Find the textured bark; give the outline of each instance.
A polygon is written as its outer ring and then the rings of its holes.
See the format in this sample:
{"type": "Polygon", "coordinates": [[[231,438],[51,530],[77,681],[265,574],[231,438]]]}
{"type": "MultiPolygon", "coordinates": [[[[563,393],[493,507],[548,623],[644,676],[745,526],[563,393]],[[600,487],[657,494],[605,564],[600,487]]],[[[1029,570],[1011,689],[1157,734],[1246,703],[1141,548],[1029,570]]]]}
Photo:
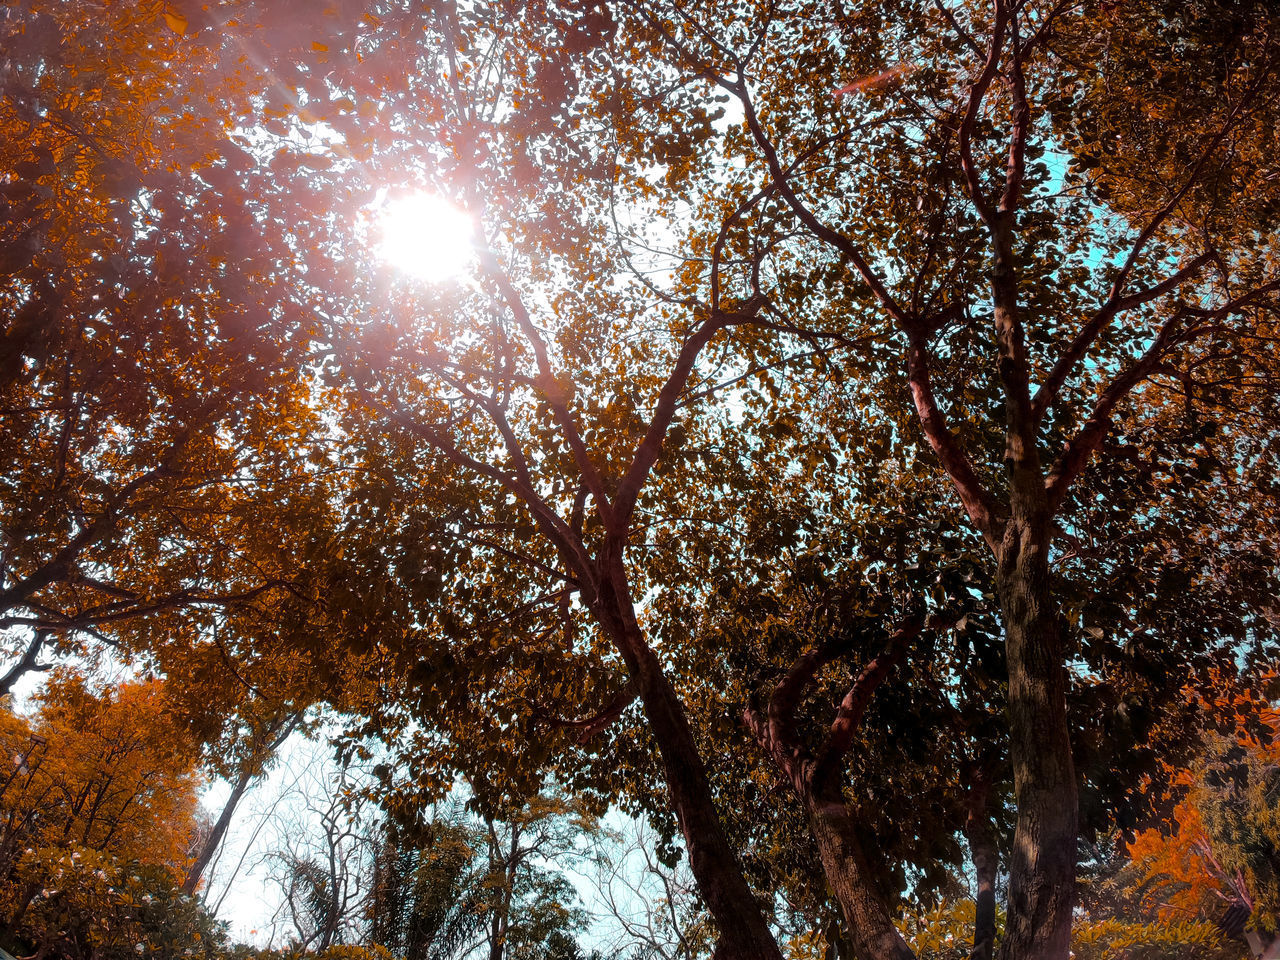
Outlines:
{"type": "Polygon", "coordinates": [[[1074,898],[1077,833],[1077,790],[1066,715],[1066,676],[1058,613],[1053,601],[1049,569],[1047,524],[1023,522],[1016,518],[1008,524],[1000,552],[996,586],[1005,626],[1009,676],[1010,757],[1013,767],[1017,817],[1011,861],[1006,928],[999,954],[1002,960],[1067,960],[1074,898]]]}
{"type": "Polygon", "coordinates": [[[975,874],[975,919],[970,960],[992,960],[996,933],[996,906],[995,885],[998,861],[994,827],[989,811],[989,791],[985,771],[978,770],[974,775],[969,796],[970,806],[965,832],[970,848],[975,874]]]}
{"type": "MultiPolygon", "coordinates": [[[[1009,515],[996,551],[996,588],[1006,635],[1010,742],[1017,814],[1010,873],[1006,928],[999,952],[1000,960],[1068,960],[1074,899],[1077,828],[1077,792],[1066,711],[1066,674],[1063,648],[1048,559],[1052,516],[1041,459],[1019,294],[1019,264],[1015,239],[1030,118],[1022,67],[1016,8],[1009,25],[1009,47],[1005,72],[1013,112],[1005,186],[996,210],[983,215],[991,234],[993,261],[991,284],[994,329],[1006,418],[1004,463],[1009,491],[1009,515]]],[[[1004,39],[1004,28],[997,26],[993,54],[1004,39]]],[[[997,17],[1005,7],[997,2],[997,17]]]]}
{"type": "Polygon", "coordinates": [[[897,930],[882,891],[876,887],[855,819],[842,792],[843,762],[874,693],[902,659],[925,623],[920,615],[908,615],[881,652],[866,663],[839,704],[826,741],[816,755],[801,742],[795,732],[795,713],[817,671],[846,652],[846,642],[827,642],[799,657],[773,691],[765,714],[750,705],[744,712],[744,721],[784,775],[803,806],[828,885],[840,911],[846,937],[858,957],[891,960],[913,960],[915,955],[897,930]]]}
{"type": "Polygon", "coordinates": [[[620,652],[637,687],[648,725],[659,749],[672,808],[677,818],[700,894],[714,920],[720,937],[715,953],[717,960],[781,960],[781,953],[767,923],[764,912],[745,879],[739,861],[726,836],[716,808],[706,770],[680,700],[636,622],[628,593],[619,550],[613,560],[607,560],[594,611],[620,652]]]}
{"type": "Polygon", "coordinates": [[[874,890],[866,857],[856,832],[854,821],[842,796],[827,790],[826,795],[819,797],[811,793],[804,798],[807,815],[829,886],[839,906],[850,939],[858,956],[878,960],[914,960],[915,956],[893,923],[890,913],[874,890]]]}

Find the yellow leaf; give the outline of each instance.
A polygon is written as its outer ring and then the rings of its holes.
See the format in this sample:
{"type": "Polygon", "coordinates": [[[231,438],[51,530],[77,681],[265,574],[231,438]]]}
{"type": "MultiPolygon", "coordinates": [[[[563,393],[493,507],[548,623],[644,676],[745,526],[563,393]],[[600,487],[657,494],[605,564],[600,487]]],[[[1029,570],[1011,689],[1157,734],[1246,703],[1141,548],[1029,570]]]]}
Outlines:
{"type": "Polygon", "coordinates": [[[187,19],[180,14],[173,13],[166,11],[164,17],[170,29],[179,34],[185,34],[188,24],[187,19]]]}
{"type": "Polygon", "coordinates": [[[312,41],[311,47],[314,51],[321,52],[326,52],[330,49],[328,46],[317,41],[312,41]]]}

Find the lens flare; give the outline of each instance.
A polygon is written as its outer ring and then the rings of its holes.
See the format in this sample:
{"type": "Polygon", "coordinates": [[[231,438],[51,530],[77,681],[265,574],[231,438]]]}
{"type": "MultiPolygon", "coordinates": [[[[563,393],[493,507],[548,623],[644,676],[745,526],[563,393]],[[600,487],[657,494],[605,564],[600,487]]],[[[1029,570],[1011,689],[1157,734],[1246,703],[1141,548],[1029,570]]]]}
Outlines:
{"type": "Polygon", "coordinates": [[[384,205],[380,215],[381,241],[379,252],[382,259],[398,270],[429,283],[442,283],[465,272],[474,255],[475,226],[470,216],[447,200],[435,194],[416,192],[389,199],[384,205]]]}

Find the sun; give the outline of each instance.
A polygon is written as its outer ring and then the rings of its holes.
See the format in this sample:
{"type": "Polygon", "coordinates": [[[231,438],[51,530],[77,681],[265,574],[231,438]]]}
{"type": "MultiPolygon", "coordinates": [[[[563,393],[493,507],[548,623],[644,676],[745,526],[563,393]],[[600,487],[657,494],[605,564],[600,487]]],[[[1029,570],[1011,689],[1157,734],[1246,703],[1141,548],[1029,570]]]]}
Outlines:
{"type": "Polygon", "coordinates": [[[390,198],[384,203],[379,218],[381,237],[379,252],[382,259],[397,269],[429,283],[442,283],[464,272],[474,255],[475,224],[467,213],[437,194],[415,192],[390,198]]]}

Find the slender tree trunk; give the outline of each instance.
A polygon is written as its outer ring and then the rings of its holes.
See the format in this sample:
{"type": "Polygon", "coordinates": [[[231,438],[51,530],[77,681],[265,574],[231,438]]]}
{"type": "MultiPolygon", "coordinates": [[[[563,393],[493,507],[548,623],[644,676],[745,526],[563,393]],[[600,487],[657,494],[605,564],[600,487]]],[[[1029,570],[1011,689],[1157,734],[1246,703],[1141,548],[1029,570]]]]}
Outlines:
{"type": "Polygon", "coordinates": [[[970,807],[965,832],[969,844],[975,872],[975,919],[970,960],[993,960],[996,932],[996,906],[995,885],[998,863],[994,826],[989,811],[989,787],[985,771],[977,770],[970,788],[970,807]]]}
{"type": "Polygon", "coordinates": [[[505,932],[502,927],[501,918],[496,916],[492,919],[489,941],[489,960],[502,960],[505,946],[505,932]]]}
{"type": "Polygon", "coordinates": [[[855,823],[842,796],[833,790],[826,790],[821,797],[809,792],[804,799],[812,834],[817,844],[825,876],[842,914],[848,935],[860,960],[914,960],[915,956],[897,929],[887,908],[875,891],[865,853],[857,835],[855,823]]]}
{"type": "Polygon", "coordinates": [[[1010,756],[1013,767],[1017,817],[1011,860],[1006,929],[999,953],[1001,960],[1066,960],[1069,953],[1077,851],[1077,790],[1066,711],[1066,673],[1058,610],[1054,603],[1048,560],[1048,523],[1038,518],[1030,523],[1016,514],[1006,527],[998,561],[996,585],[1005,627],[1009,681],[1010,756]]]}
{"type": "Polygon", "coordinates": [[[715,954],[717,960],[781,960],[781,953],[767,923],[764,912],[745,879],[737,855],[729,843],[718,814],[706,770],[680,700],[635,620],[619,545],[614,556],[604,564],[601,591],[594,604],[596,616],[621,653],[639,690],[639,697],[662,760],[670,801],[679,824],[699,891],[714,920],[720,937],[715,954]]]}
{"type": "Polygon", "coordinates": [[[501,872],[503,882],[495,902],[491,908],[489,947],[489,960],[503,960],[506,942],[509,932],[515,882],[520,860],[519,849],[520,831],[518,825],[512,824],[509,851],[503,848],[493,821],[487,820],[489,843],[489,858],[491,874],[501,872]]]}
{"type": "Polygon", "coordinates": [[[184,877],[182,888],[184,893],[190,896],[194,894],[203,875],[224,838],[236,810],[254,777],[262,772],[263,767],[296,729],[302,717],[301,713],[285,716],[275,721],[267,728],[262,763],[241,771],[233,787],[232,791],[211,831],[202,844],[199,852],[184,877]]]}
{"type": "Polygon", "coordinates": [[[234,785],[232,791],[224,805],[216,822],[202,843],[199,852],[187,870],[182,886],[183,892],[190,896],[194,894],[204,873],[221,843],[228,829],[234,814],[252,779],[251,773],[247,770],[241,772],[234,785]]]}

